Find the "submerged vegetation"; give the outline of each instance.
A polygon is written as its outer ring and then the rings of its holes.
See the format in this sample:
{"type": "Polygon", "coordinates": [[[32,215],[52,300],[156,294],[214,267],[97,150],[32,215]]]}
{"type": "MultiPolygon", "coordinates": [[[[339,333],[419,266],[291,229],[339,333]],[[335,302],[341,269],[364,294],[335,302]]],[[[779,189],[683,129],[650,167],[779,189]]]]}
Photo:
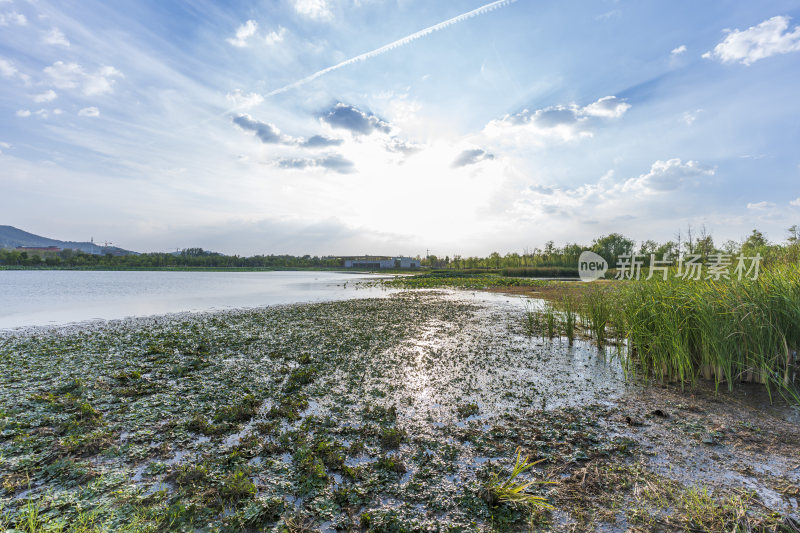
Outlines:
{"type": "MultiPolygon", "coordinates": [[[[713,431],[715,443],[758,438],[760,457],[732,447],[718,467],[770,461],[748,477],[747,486],[772,491],[798,489],[795,475],[774,476],[773,469],[789,470],[782,456],[763,456],[769,445],[762,420],[747,421],[748,426],[721,426],[690,405],[675,418],[652,417],[642,401],[624,410],[607,403],[628,391],[619,368],[576,337],[573,345],[526,334],[518,325],[524,311],[513,304],[485,304],[429,291],[400,293],[389,298],[144,319],[79,328],[43,329],[0,336],[0,528],[27,531],[293,531],[546,530],[645,527],[654,522],[701,529],[738,520],[775,532],[784,518],[779,504],[750,493],[735,500],[734,486],[716,485],[708,493],[658,471],[645,440],[630,431],[666,431],[680,442],[677,454],[704,445],[697,435],[713,431]],[[628,425],[625,417],[651,420],[651,427],[628,425]],[[731,513],[710,512],[727,501],[731,513]]],[[[797,439],[789,434],[780,452],[795,458],[797,439]]]]}

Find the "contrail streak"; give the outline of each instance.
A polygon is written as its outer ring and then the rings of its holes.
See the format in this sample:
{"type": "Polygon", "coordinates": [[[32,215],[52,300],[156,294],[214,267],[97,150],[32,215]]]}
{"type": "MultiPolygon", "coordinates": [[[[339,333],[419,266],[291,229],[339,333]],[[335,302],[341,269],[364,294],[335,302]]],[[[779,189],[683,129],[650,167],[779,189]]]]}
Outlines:
{"type": "Polygon", "coordinates": [[[343,61],[335,65],[325,68],[297,81],[267,93],[264,97],[270,97],[304,85],[328,73],[352,64],[369,59],[410,43],[415,40],[463,21],[513,3],[518,0],[497,0],[488,4],[429,27],[373,50],[343,61]]]}

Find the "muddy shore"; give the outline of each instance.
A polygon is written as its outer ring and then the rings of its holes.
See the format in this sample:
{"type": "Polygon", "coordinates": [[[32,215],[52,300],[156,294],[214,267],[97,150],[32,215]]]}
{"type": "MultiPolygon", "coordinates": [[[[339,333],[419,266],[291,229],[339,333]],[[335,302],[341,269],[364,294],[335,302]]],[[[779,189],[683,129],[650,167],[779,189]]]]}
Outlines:
{"type": "Polygon", "coordinates": [[[44,328],[0,335],[0,527],[17,528],[32,515],[46,528],[84,523],[99,530],[306,531],[539,531],[727,531],[736,530],[793,531],[800,512],[800,428],[794,407],[771,405],[758,385],[740,386],[732,393],[701,387],[683,391],[673,385],[637,383],[623,375],[611,348],[601,351],[587,341],[526,337],[523,328],[524,307],[518,297],[451,291],[408,291],[383,298],[223,312],[164,316],[62,328],[44,328]],[[493,475],[508,476],[517,450],[539,462],[527,478],[539,482],[528,489],[554,506],[551,512],[486,499],[485,489],[493,475]]]}

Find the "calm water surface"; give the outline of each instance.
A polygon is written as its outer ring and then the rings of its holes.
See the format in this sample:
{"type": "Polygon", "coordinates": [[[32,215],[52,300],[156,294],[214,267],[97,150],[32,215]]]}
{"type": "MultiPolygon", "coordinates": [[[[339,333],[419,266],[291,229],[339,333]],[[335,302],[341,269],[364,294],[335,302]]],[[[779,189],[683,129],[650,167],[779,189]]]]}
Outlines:
{"type": "Polygon", "coordinates": [[[335,272],[174,272],[132,271],[0,271],[0,329],[34,326],[63,324],[99,319],[104,320],[178,312],[190,312],[306,302],[338,300],[388,295],[391,291],[385,289],[356,287],[357,281],[382,277],[375,275],[335,272]]]}

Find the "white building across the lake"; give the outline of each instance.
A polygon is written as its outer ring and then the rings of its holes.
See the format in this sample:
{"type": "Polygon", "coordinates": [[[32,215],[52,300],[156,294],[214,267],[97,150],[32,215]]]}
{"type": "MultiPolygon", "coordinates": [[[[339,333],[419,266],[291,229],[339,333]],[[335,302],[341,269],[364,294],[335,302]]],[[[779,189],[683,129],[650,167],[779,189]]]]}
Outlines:
{"type": "Polygon", "coordinates": [[[371,256],[365,256],[356,258],[345,258],[344,263],[345,268],[358,268],[374,270],[381,269],[390,269],[394,268],[411,269],[420,267],[420,260],[407,257],[393,257],[371,256]]]}

